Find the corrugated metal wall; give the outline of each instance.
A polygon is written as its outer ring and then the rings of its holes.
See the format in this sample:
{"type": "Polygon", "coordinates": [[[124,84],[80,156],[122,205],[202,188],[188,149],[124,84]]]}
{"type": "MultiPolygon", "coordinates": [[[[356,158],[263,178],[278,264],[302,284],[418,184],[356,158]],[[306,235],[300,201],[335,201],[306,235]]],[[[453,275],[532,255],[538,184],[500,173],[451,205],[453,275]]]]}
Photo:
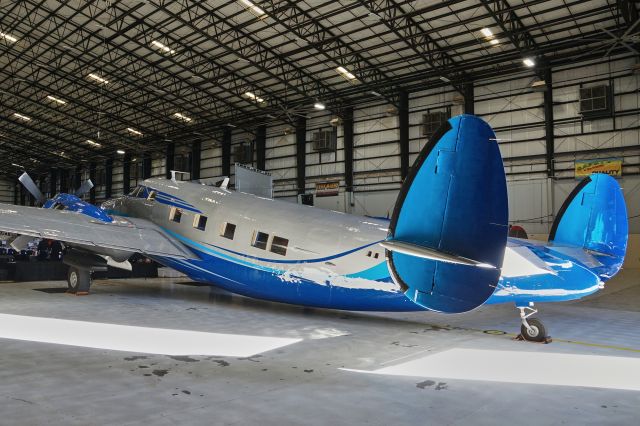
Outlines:
{"type": "MultiPolygon", "coordinates": [[[[634,59],[622,59],[595,61],[553,70],[553,84],[555,152],[555,180],[547,177],[545,138],[544,95],[530,88],[535,76],[529,71],[492,80],[474,82],[475,113],[487,121],[495,130],[503,156],[509,183],[510,220],[524,225],[530,233],[547,233],[553,216],[576,183],[573,177],[574,159],[623,157],[625,175],[620,181],[626,194],[632,232],[640,232],[640,181],[640,123],[639,76],[633,73],[634,59]],[[579,113],[579,88],[608,83],[614,90],[615,116],[584,122],[579,113]]],[[[401,184],[398,112],[394,107],[372,96],[372,103],[354,106],[354,198],[348,198],[345,192],[344,138],[342,125],[337,126],[337,148],[335,152],[319,153],[312,150],[312,134],[320,130],[331,130],[332,112],[322,111],[309,113],[306,122],[306,165],[305,193],[314,192],[316,182],[340,180],[341,192],[336,197],[315,198],[316,206],[340,211],[377,216],[386,216],[391,214],[401,184]]],[[[273,174],[275,197],[295,202],[298,198],[295,125],[279,125],[267,127],[266,142],[266,170],[273,174]]],[[[409,124],[410,164],[426,142],[420,131],[423,113],[445,110],[455,116],[463,111],[461,94],[450,88],[439,88],[409,94],[409,124]]],[[[201,179],[222,176],[222,135],[201,138],[201,179]]],[[[234,127],[232,131],[231,166],[235,147],[244,143],[253,143],[255,135],[234,127]]],[[[113,195],[122,193],[122,158],[114,160],[113,195]]],[[[164,155],[156,155],[152,161],[152,176],[165,176],[164,155]]],[[[13,184],[0,183],[0,201],[13,202],[13,184]]],[[[95,191],[97,200],[104,199],[104,184],[95,191]]],[[[176,148],[176,154],[188,156],[190,148],[176,148]]],[[[135,175],[131,173],[131,188],[136,184],[135,175]]],[[[254,149],[253,167],[257,163],[254,149]]],[[[294,122],[299,115],[291,115],[294,122]]]]}

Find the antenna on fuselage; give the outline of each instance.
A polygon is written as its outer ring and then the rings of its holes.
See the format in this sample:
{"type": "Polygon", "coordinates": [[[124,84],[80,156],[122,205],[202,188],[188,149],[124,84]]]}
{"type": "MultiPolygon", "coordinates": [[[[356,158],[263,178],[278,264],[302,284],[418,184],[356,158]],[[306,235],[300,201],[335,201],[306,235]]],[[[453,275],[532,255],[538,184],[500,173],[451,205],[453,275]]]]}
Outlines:
{"type": "Polygon", "coordinates": [[[225,191],[228,187],[228,186],[230,179],[229,177],[225,177],[221,185],[220,186],[221,189],[225,189],[225,191]]]}
{"type": "MultiPolygon", "coordinates": [[[[171,180],[176,183],[178,182],[177,176],[178,174],[182,176],[185,175],[190,175],[190,173],[188,172],[179,171],[175,170],[172,170],[170,171],[171,175],[171,180]]],[[[185,179],[180,179],[181,181],[185,179]]]]}

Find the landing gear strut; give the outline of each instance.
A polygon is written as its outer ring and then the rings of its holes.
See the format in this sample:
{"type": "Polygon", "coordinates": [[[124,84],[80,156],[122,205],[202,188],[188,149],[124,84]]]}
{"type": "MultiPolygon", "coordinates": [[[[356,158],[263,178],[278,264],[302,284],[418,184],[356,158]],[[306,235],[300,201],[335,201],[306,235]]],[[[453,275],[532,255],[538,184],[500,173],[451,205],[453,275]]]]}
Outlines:
{"type": "Polygon", "coordinates": [[[522,323],[521,328],[521,333],[520,337],[525,340],[535,342],[547,342],[549,339],[547,335],[546,330],[542,322],[537,318],[531,317],[539,311],[533,308],[533,302],[528,306],[516,306],[520,311],[520,315],[522,323]]]}

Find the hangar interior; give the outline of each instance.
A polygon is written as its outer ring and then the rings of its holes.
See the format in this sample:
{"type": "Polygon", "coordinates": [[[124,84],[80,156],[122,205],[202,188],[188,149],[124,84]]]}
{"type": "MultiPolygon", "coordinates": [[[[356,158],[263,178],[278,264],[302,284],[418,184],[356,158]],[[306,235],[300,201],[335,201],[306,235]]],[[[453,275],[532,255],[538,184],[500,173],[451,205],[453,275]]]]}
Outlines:
{"type": "Polygon", "coordinates": [[[345,213],[390,218],[405,176],[432,134],[446,119],[463,113],[477,115],[492,126],[503,158],[509,198],[509,224],[523,226],[531,238],[546,240],[556,215],[578,181],[575,172],[580,161],[611,160],[618,163],[628,216],[629,242],[624,268],[605,290],[581,302],[544,305],[543,312],[553,327],[553,345],[528,345],[510,340],[518,325],[512,306],[484,307],[463,315],[445,316],[436,313],[364,314],[286,306],[245,298],[177,278],[98,280],[89,298],[66,298],[55,292],[31,291],[67,285],[55,282],[1,283],[0,314],[7,325],[17,314],[76,321],[293,339],[297,341],[254,356],[174,356],[125,354],[115,351],[34,342],[16,336],[2,339],[1,407],[15,423],[118,424],[145,422],[236,423],[430,423],[501,423],[536,418],[543,423],[632,423],[640,401],[636,382],[640,352],[640,237],[640,81],[638,4],[630,0],[522,0],[222,1],[98,0],[84,1],[29,0],[0,2],[0,203],[36,206],[37,202],[16,179],[26,170],[47,198],[77,188],[89,178],[96,186],[81,197],[94,205],[129,192],[148,177],[171,177],[171,170],[185,171],[192,180],[234,179],[235,162],[268,172],[273,179],[273,198],[345,213]],[[534,370],[533,378],[505,377],[421,370],[424,354],[458,351],[434,363],[443,371],[457,370],[448,364],[471,357],[482,371],[478,349],[493,350],[492,357],[507,370],[534,370]],[[593,386],[588,379],[558,373],[572,363],[562,355],[582,356],[590,375],[612,375],[621,368],[629,383],[593,386]],[[337,194],[322,196],[319,186],[337,183],[337,194]]]}

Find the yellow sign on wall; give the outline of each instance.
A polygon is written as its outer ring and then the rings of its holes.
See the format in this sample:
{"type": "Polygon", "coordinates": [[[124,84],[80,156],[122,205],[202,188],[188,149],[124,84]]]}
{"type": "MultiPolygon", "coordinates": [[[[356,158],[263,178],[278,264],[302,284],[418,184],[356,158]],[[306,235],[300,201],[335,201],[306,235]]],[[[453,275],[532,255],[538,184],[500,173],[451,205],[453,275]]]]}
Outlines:
{"type": "Polygon", "coordinates": [[[320,182],[316,183],[316,188],[315,193],[316,197],[320,197],[335,196],[339,194],[340,181],[329,181],[327,182],[320,182]]]}
{"type": "Polygon", "coordinates": [[[575,160],[575,177],[580,178],[588,176],[593,173],[605,173],[615,177],[622,177],[622,159],[595,159],[591,160],[575,160]]]}

